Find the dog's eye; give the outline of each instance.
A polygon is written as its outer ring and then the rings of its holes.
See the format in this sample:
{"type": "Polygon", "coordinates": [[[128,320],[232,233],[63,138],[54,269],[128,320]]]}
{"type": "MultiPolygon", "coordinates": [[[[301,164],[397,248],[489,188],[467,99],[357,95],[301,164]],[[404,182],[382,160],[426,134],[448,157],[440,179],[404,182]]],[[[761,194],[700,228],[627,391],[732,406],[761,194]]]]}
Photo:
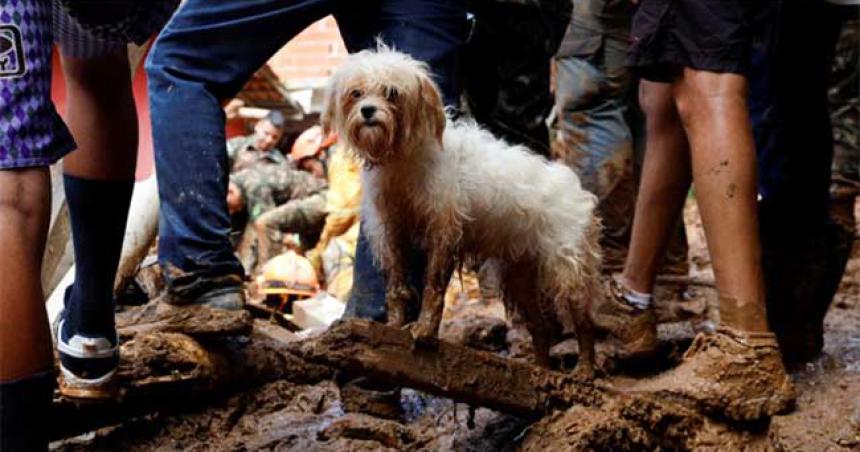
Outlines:
{"type": "Polygon", "coordinates": [[[357,89],[353,89],[349,94],[351,98],[356,99],[360,98],[362,96],[363,92],[357,89]]]}
{"type": "Polygon", "coordinates": [[[388,88],[386,94],[387,100],[392,102],[396,100],[399,96],[399,92],[394,88],[388,88]]]}

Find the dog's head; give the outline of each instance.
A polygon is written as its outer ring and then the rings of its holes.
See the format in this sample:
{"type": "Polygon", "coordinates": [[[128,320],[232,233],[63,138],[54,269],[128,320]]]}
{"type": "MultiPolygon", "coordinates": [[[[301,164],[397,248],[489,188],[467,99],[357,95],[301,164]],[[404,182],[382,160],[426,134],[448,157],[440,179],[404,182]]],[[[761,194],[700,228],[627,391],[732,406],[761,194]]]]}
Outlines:
{"type": "Polygon", "coordinates": [[[321,121],[324,129],[336,131],[344,142],[354,149],[367,166],[382,165],[393,159],[408,158],[411,153],[433,148],[441,149],[441,141],[445,126],[445,115],[439,91],[429,74],[426,65],[381,44],[376,51],[364,51],[351,55],[333,74],[327,93],[321,121]]]}

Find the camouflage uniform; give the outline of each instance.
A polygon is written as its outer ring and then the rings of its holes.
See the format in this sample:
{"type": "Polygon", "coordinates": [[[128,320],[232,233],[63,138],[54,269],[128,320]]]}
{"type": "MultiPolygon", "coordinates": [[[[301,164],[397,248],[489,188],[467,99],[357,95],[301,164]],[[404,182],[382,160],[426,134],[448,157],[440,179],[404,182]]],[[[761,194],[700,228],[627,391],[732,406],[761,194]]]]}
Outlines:
{"type": "Polygon", "coordinates": [[[285,164],[289,161],[284,154],[276,148],[263,152],[258,151],[254,145],[256,138],[255,134],[231,138],[227,142],[227,150],[229,165],[231,172],[239,171],[254,166],[257,162],[261,162],[280,164],[285,164]]]}
{"type": "MultiPolygon", "coordinates": [[[[629,0],[574,0],[574,14],[555,58],[557,129],[552,145],[552,154],[572,167],[581,178],[584,187],[599,198],[598,212],[603,222],[602,247],[604,252],[603,271],[612,272],[621,270],[627,253],[634,211],[637,185],[635,173],[644,154],[644,137],[643,116],[636,101],[637,85],[625,63],[631,19],[635,8],[629,0]]],[[[679,219],[678,231],[670,243],[663,272],[685,274],[688,270],[686,238],[683,225],[679,219]]]]}
{"type": "Polygon", "coordinates": [[[571,0],[469,0],[468,9],[475,17],[474,27],[464,50],[463,66],[465,106],[478,122],[497,135],[511,142],[529,146],[535,152],[548,155],[549,134],[545,122],[553,104],[549,83],[550,77],[549,62],[558,47],[571,14],[571,0]]]}
{"type": "Polygon", "coordinates": [[[860,122],[860,102],[858,98],[858,65],[860,65],[860,49],[857,44],[860,40],[860,20],[854,15],[843,27],[836,51],[829,94],[832,127],[834,138],[834,152],[832,181],[830,191],[832,206],[830,211],[835,220],[853,232],[856,226],[854,215],[854,203],[860,189],[860,143],[858,143],[858,122],[860,122]]]}
{"type": "MultiPolygon", "coordinates": [[[[238,186],[242,193],[250,225],[264,226],[269,241],[273,246],[269,256],[279,253],[284,231],[298,234],[303,245],[308,246],[315,242],[314,238],[322,227],[326,214],[325,202],[327,187],[325,182],[303,171],[294,169],[285,162],[281,164],[259,165],[236,172],[230,176],[230,181],[238,186]]],[[[240,259],[248,270],[253,266],[253,246],[241,246],[240,259]]],[[[245,230],[246,237],[242,240],[247,243],[254,241],[253,228],[249,227],[245,230]]]]}

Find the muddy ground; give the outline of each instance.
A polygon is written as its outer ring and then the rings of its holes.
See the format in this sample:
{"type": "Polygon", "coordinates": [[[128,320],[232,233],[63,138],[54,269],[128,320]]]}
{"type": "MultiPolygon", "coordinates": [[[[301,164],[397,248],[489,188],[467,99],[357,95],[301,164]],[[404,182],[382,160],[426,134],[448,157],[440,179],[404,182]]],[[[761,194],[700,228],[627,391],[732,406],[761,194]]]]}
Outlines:
{"type": "MultiPolygon", "coordinates": [[[[575,447],[565,441],[583,425],[606,423],[608,436],[634,433],[617,431],[611,419],[601,419],[601,414],[579,407],[547,417],[535,423],[485,409],[477,409],[406,389],[400,398],[405,412],[403,423],[345,412],[337,384],[330,379],[302,385],[281,381],[173,407],[170,411],[144,416],[70,440],[52,444],[54,450],[148,451],[153,450],[460,450],[464,451],[569,450],[575,447]]],[[[800,394],[797,407],[791,414],[775,417],[771,423],[769,447],[787,450],[818,451],[860,450],[860,247],[856,247],[846,275],[826,320],[825,352],[817,359],[791,372],[800,394]]],[[[465,275],[465,290],[459,291],[459,280],[452,283],[454,290],[449,294],[443,337],[508,356],[527,357],[528,339],[519,331],[509,329],[503,320],[503,309],[498,301],[482,300],[473,276],[465,275]]],[[[666,345],[663,361],[654,364],[657,370],[671,366],[678,359],[699,321],[661,325],[660,334],[666,345]]],[[[710,267],[701,227],[692,202],[685,213],[691,247],[692,275],[709,279],[710,267]]],[[[703,308],[713,297],[713,290],[704,286],[688,287],[684,304],[692,312],[709,311],[703,308]]],[[[622,375],[610,377],[618,386],[630,381],[637,375],[622,375]]],[[[716,440],[710,447],[715,450],[732,449],[716,440]]]]}

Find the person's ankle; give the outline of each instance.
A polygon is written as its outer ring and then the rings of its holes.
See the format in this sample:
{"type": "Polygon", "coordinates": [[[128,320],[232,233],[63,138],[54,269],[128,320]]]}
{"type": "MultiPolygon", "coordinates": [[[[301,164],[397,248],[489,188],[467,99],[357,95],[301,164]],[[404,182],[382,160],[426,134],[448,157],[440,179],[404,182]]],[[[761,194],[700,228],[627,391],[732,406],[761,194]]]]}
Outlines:
{"type": "Polygon", "coordinates": [[[719,295],[720,324],[740,332],[759,333],[766,333],[770,332],[767,322],[767,317],[764,301],[758,302],[750,300],[743,300],[731,296],[719,295]]]}
{"type": "Polygon", "coordinates": [[[638,309],[643,310],[649,309],[652,303],[653,297],[652,293],[649,291],[643,291],[637,290],[630,284],[628,279],[623,274],[616,277],[615,278],[616,283],[621,287],[621,296],[625,302],[638,309]]]}

